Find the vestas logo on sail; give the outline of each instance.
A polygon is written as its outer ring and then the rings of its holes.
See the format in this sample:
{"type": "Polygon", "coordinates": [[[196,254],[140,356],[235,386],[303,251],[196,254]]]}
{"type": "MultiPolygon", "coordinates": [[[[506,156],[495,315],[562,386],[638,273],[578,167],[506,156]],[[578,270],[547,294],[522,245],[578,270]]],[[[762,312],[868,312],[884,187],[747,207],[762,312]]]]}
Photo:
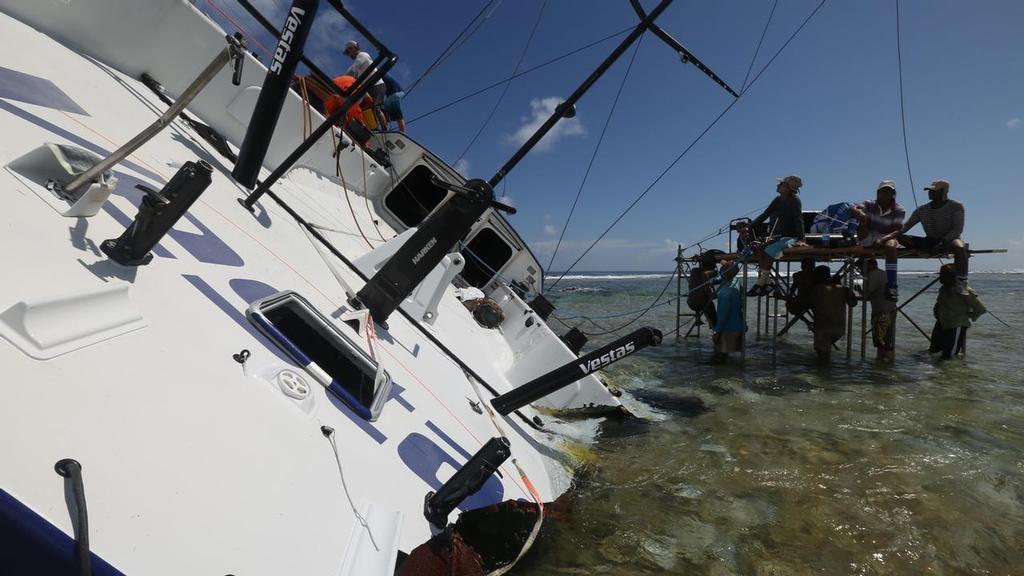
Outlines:
{"type": "Polygon", "coordinates": [[[270,67],[270,71],[280,75],[284,62],[291,50],[291,44],[295,31],[301,23],[301,17],[305,15],[305,10],[297,7],[293,7],[282,31],[280,39],[275,51],[274,60],[270,67]]]}
{"type": "Polygon", "coordinates": [[[628,355],[636,351],[636,347],[633,341],[622,346],[612,350],[597,358],[591,359],[588,363],[577,364],[583,374],[588,374],[628,355]]]}

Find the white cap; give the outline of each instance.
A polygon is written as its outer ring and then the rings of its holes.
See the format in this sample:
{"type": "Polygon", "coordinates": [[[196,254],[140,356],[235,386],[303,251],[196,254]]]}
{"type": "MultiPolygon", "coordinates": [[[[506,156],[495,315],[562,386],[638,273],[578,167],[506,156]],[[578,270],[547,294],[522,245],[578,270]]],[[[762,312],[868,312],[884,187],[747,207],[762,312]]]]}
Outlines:
{"type": "Polygon", "coordinates": [[[923,189],[927,190],[944,190],[948,191],[950,186],[948,182],[942,179],[933,181],[929,186],[927,186],[923,189]]]}
{"type": "Polygon", "coordinates": [[[877,190],[881,190],[885,188],[890,188],[895,193],[896,189],[896,185],[894,181],[890,180],[883,180],[878,184],[877,190]]]}
{"type": "Polygon", "coordinates": [[[350,40],[345,43],[344,51],[346,51],[350,49],[350,48],[354,48],[358,49],[358,44],[355,40],[350,40]]]}

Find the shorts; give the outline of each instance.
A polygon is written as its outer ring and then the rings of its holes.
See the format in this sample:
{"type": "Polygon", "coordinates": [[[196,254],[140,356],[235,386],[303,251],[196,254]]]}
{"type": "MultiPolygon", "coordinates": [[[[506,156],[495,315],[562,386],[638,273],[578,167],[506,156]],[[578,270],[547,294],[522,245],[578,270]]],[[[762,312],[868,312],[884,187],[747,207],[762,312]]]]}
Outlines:
{"type": "Polygon", "coordinates": [[[905,235],[900,235],[898,238],[899,244],[907,248],[923,250],[928,250],[936,252],[948,252],[951,248],[943,238],[924,237],[905,235]]]}
{"type": "Polygon", "coordinates": [[[859,241],[859,245],[863,247],[870,247],[874,246],[875,242],[882,238],[885,234],[880,232],[874,231],[869,231],[865,237],[859,241]]]}
{"type": "Polygon", "coordinates": [[[929,353],[936,353],[941,352],[942,358],[947,359],[964,352],[967,329],[966,327],[945,328],[938,322],[936,322],[931,335],[931,344],[929,348],[929,353]]]}
{"type": "Polygon", "coordinates": [[[889,351],[894,350],[894,337],[895,312],[887,312],[872,317],[872,338],[874,347],[880,350],[889,351]]]}
{"type": "Polygon", "coordinates": [[[387,116],[389,120],[400,120],[404,119],[401,107],[401,100],[404,95],[404,92],[397,92],[386,96],[384,102],[382,109],[387,116]]]}
{"type": "Polygon", "coordinates": [[[763,250],[765,254],[769,256],[772,259],[777,259],[787,247],[788,248],[797,242],[797,238],[787,237],[782,237],[766,245],[763,250]]]}

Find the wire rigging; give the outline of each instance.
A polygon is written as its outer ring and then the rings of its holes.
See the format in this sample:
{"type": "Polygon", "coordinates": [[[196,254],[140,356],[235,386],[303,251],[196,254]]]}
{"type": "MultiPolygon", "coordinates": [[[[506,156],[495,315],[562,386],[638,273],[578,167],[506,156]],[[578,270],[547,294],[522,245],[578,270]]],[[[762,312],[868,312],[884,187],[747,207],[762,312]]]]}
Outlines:
{"type": "Polygon", "coordinates": [[[901,38],[900,5],[900,1],[896,0],[896,40],[898,65],[899,87],[900,113],[903,143],[908,174],[915,207],[919,205],[916,196],[916,186],[914,185],[911,166],[907,136],[904,102],[903,76],[902,63],[901,38]]]}
{"type": "Polygon", "coordinates": [[[485,16],[483,20],[480,19],[492,4],[494,4],[495,0],[489,0],[481,9],[451,41],[438,57],[422,72],[420,76],[414,80],[405,92],[408,96],[424,78],[439,67],[443,62],[465,44],[468,40],[493,13],[493,10],[485,16]],[[480,21],[478,25],[470,31],[470,29],[478,20],[480,21]]]}
{"type": "MultiPolygon", "coordinates": [[[[512,81],[510,78],[505,84],[501,94],[488,115],[466,147],[459,155],[456,159],[454,163],[458,163],[473,146],[497,111],[508,91],[512,81]]],[[[548,0],[543,0],[542,4],[525,45],[513,70],[513,77],[518,71],[531,45],[544,13],[548,0]]]]}
{"type": "MultiPolygon", "coordinates": [[[[551,286],[555,286],[563,278],[628,214],[664,177],[733,107],[742,98],[735,98],[686,146],[666,168],[662,170],[646,188],[636,197],[588,247],[551,286]]],[[[758,80],[825,4],[827,0],[822,0],[797,28],[747,85],[745,90],[749,90],[758,80]]]]}
{"type": "Polygon", "coordinates": [[[741,95],[745,91],[750,74],[757,59],[760,50],[778,4],[778,0],[774,0],[770,13],[766,22],[754,53],[745,76],[743,82],[740,92],[741,95]]]}
{"type": "Polygon", "coordinates": [[[634,50],[623,76],[601,131],[600,135],[586,169],[569,212],[549,261],[548,268],[551,268],[571,220],[596,158],[599,152],[609,125],[617,106],[643,39],[643,34],[637,40],[634,50]]]}
{"type": "Polygon", "coordinates": [[[555,63],[587,49],[622,35],[633,29],[632,25],[624,29],[606,36],[553,58],[547,61],[529,68],[511,76],[493,83],[487,86],[465,95],[427,112],[406,121],[408,124],[427,117],[481,94],[519,77],[530,73],[555,63]]]}

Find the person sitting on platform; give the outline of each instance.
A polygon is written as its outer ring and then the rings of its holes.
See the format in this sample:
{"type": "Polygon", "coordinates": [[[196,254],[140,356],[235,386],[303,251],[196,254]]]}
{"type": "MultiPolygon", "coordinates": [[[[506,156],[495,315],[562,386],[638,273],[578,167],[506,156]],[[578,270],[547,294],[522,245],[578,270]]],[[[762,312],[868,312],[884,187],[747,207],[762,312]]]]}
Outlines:
{"type": "Polygon", "coordinates": [[[862,246],[869,247],[878,245],[883,247],[885,252],[886,296],[893,301],[898,300],[898,263],[897,254],[898,244],[895,238],[882,239],[889,234],[901,230],[906,211],[896,200],[896,190],[895,181],[884,180],[878,185],[875,201],[869,200],[854,206],[852,212],[859,222],[858,231],[862,246]]]}
{"type": "Polygon", "coordinates": [[[903,247],[936,252],[940,254],[950,252],[954,254],[957,276],[954,288],[957,294],[968,297],[968,248],[960,237],[963,231],[965,216],[964,204],[948,198],[949,184],[946,180],[936,180],[924,189],[928,191],[930,202],[919,206],[899,230],[890,233],[879,239],[876,245],[880,245],[895,237],[903,247]],[[926,236],[922,237],[906,235],[918,222],[922,225],[926,236]]]}
{"type": "Polygon", "coordinates": [[[814,269],[815,278],[818,283],[814,290],[813,301],[814,322],[813,326],[814,340],[814,349],[820,363],[828,363],[831,359],[832,346],[842,338],[846,331],[846,306],[854,307],[857,301],[850,289],[837,283],[832,276],[828,266],[822,265],[814,269]]]}
{"type": "Polygon", "coordinates": [[[779,257],[786,248],[793,246],[806,246],[803,240],[805,235],[802,211],[802,205],[799,194],[803,182],[799,176],[792,175],[779,179],[776,190],[778,195],[769,205],[765,211],[752,221],[751,225],[760,224],[768,220],[770,224],[770,231],[764,246],[755,251],[759,264],[759,273],[756,285],[748,292],[748,296],[760,296],[769,294],[768,284],[773,266],[773,260],[779,257]]]}
{"type": "Polygon", "coordinates": [[[713,252],[708,252],[701,255],[700,265],[692,269],[688,281],[687,305],[695,314],[695,322],[699,324],[702,315],[706,317],[710,326],[715,326],[717,318],[714,301],[715,295],[711,280],[716,274],[717,261],[713,252]]]}
{"type": "Polygon", "coordinates": [[[931,336],[930,353],[941,353],[942,360],[963,353],[967,330],[971,324],[986,312],[986,307],[979,300],[974,290],[966,288],[968,296],[964,297],[959,291],[958,271],[954,264],[945,264],[940,268],[939,277],[941,286],[933,310],[936,321],[931,336]]]}
{"type": "Polygon", "coordinates": [[[892,361],[894,357],[894,333],[896,310],[895,302],[888,297],[887,278],[888,270],[884,271],[879,269],[876,259],[868,259],[864,262],[865,278],[865,293],[864,298],[871,303],[871,327],[873,344],[877,351],[877,357],[880,362],[892,361]]]}
{"type": "Polygon", "coordinates": [[[741,351],[743,344],[743,335],[746,329],[742,309],[742,298],[738,281],[735,277],[740,266],[734,261],[727,261],[722,263],[721,270],[721,284],[718,290],[719,309],[714,327],[713,341],[715,346],[715,351],[712,362],[724,362],[728,357],[729,353],[741,351]]]}

